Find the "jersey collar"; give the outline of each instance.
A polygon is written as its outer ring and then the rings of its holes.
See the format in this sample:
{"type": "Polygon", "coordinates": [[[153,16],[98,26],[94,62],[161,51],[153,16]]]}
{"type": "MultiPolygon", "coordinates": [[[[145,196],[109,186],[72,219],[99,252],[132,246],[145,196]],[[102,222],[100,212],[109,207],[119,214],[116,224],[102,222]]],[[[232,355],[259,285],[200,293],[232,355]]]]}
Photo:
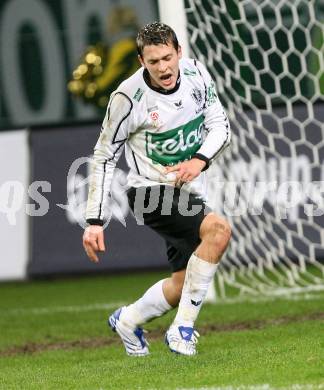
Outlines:
{"type": "Polygon", "coordinates": [[[180,86],[181,79],[180,75],[180,71],[174,88],[170,90],[166,90],[162,88],[156,87],[151,84],[151,82],[148,70],[146,69],[144,69],[143,73],[143,77],[145,82],[148,86],[151,89],[159,93],[166,95],[172,94],[178,90],[180,86]]]}

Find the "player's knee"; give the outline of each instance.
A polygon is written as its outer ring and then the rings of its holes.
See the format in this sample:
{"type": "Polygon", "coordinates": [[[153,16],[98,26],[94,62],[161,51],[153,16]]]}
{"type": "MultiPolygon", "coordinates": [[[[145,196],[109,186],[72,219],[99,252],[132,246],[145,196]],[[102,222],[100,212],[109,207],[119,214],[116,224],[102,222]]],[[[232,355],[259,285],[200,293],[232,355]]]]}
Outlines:
{"type": "Polygon", "coordinates": [[[223,218],[216,215],[217,214],[209,213],[204,219],[201,225],[200,230],[200,236],[201,240],[207,241],[210,245],[214,246],[220,252],[224,252],[230,240],[231,236],[231,227],[229,223],[223,218]]]}

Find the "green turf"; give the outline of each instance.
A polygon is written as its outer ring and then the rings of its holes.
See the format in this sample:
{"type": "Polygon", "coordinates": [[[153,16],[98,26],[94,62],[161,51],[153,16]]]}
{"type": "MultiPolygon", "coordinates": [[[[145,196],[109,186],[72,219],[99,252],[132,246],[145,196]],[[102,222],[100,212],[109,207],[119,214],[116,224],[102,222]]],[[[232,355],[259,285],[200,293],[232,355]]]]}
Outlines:
{"type": "Polygon", "coordinates": [[[0,284],[0,389],[162,389],[199,388],[253,386],[267,384],[275,388],[281,387],[290,388],[293,384],[318,386],[324,383],[324,294],[314,295],[308,299],[298,300],[279,299],[274,301],[207,305],[202,309],[197,325],[201,332],[198,356],[186,357],[171,354],[163,343],[164,332],[172,319],[174,312],[147,325],[151,335],[151,356],[140,358],[127,357],[116,335],[107,330],[106,321],[107,315],[118,302],[130,302],[145,291],[146,287],[165,275],[152,273],[127,276],[93,277],[78,279],[0,284]],[[108,310],[103,305],[112,304],[108,310]]]}

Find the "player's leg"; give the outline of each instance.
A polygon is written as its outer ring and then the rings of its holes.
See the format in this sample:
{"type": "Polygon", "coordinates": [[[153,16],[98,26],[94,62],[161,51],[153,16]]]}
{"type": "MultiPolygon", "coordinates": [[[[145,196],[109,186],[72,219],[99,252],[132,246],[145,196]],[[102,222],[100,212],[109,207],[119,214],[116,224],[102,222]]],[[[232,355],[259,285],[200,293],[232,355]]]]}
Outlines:
{"type": "MultiPolygon", "coordinates": [[[[212,213],[206,216],[206,206],[203,200],[197,196],[181,189],[165,186],[140,189],[139,199],[143,199],[145,203],[136,202],[140,207],[137,214],[143,214],[145,224],[164,237],[168,244],[168,258],[175,272],[187,268],[185,282],[176,319],[166,335],[166,341],[172,351],[190,355],[195,353],[196,336],[193,326],[210,284],[214,276],[218,262],[228,243],[230,236],[230,228],[226,221],[212,213]],[[159,195],[159,201],[153,200],[153,204],[157,205],[155,210],[145,213],[141,205],[148,210],[152,196],[159,195]],[[169,213],[165,212],[163,205],[169,205],[169,213]]],[[[176,290],[169,288],[171,292],[176,290]]],[[[180,296],[179,292],[175,295],[180,296]]]]}
{"type": "MultiPolygon", "coordinates": [[[[132,304],[118,309],[109,318],[109,324],[111,328],[119,334],[124,344],[127,354],[135,356],[141,356],[149,354],[148,345],[142,330],[141,325],[157,317],[161,316],[177,305],[180,299],[185,273],[185,266],[187,261],[184,261],[181,253],[167,241],[167,253],[171,266],[173,272],[171,277],[159,281],[149,288],[142,297],[132,304]]],[[[147,225],[155,224],[160,215],[160,210],[156,210],[153,214],[144,218],[147,225]]],[[[129,193],[130,206],[133,210],[135,201],[136,191],[134,190],[129,193]]]]}
{"type": "Polygon", "coordinates": [[[152,286],[145,292],[143,296],[133,303],[125,307],[120,316],[120,319],[127,324],[135,329],[136,327],[144,324],[157,317],[160,317],[171,309],[177,306],[180,300],[182,290],[185,276],[185,270],[183,270],[172,273],[171,277],[159,281],[152,286]]]}
{"type": "Polygon", "coordinates": [[[115,311],[109,318],[109,323],[113,330],[119,334],[125,346],[126,351],[129,355],[140,356],[149,354],[148,348],[148,344],[144,336],[143,330],[140,326],[151,320],[164,314],[174,307],[178,305],[180,299],[185,276],[185,269],[172,273],[171,277],[159,281],[149,288],[138,300],[131,304],[123,307],[115,311]]]}
{"type": "Polygon", "coordinates": [[[231,234],[231,230],[229,225],[226,220],[212,213],[210,213],[202,220],[199,231],[201,242],[191,256],[188,262],[184,284],[177,314],[173,323],[166,334],[166,341],[172,351],[187,355],[194,355],[196,352],[196,345],[197,339],[194,328],[194,324],[196,320],[210,284],[213,279],[219,262],[228,244],[231,234]]]}
{"type": "MultiPolygon", "coordinates": [[[[168,247],[168,256],[173,272],[171,278],[166,279],[158,282],[154,285],[137,301],[133,304],[118,310],[110,317],[109,321],[112,328],[118,332],[125,346],[127,353],[131,355],[143,355],[148,354],[147,344],[142,331],[139,325],[144,323],[167,312],[179,301],[185,273],[184,269],[186,268],[188,260],[191,254],[197,247],[201,241],[199,233],[202,222],[205,216],[203,207],[199,213],[192,216],[186,217],[179,213],[178,207],[181,196],[179,190],[173,190],[172,188],[161,186],[161,196],[157,207],[153,212],[143,213],[145,224],[153,229],[163,237],[167,241],[168,247]],[[167,203],[172,205],[172,211],[170,215],[161,213],[163,200],[167,199],[167,203]]],[[[190,193],[189,200],[189,207],[195,206],[204,206],[203,201],[190,193]]],[[[129,193],[130,205],[133,210],[137,190],[133,189],[129,193]]],[[[145,194],[145,202],[149,201],[150,190],[147,188],[141,189],[145,194]]],[[[208,250],[204,242],[203,250],[208,250]]],[[[205,238],[204,230],[202,236],[205,238]]]]}
{"type": "MultiPolygon", "coordinates": [[[[149,209],[149,198],[146,193],[156,194],[155,189],[161,196],[155,211],[144,215],[144,222],[165,238],[168,244],[168,257],[174,271],[187,268],[185,282],[176,319],[166,335],[166,341],[172,351],[190,355],[197,353],[195,346],[197,340],[193,326],[205,297],[209,286],[214,277],[217,265],[228,243],[230,236],[230,227],[226,221],[212,213],[206,215],[206,206],[202,199],[181,189],[161,186],[152,190],[145,189],[145,196],[140,197],[145,200],[146,209],[149,209]],[[165,210],[161,205],[161,200],[167,205],[171,206],[169,215],[165,210]]],[[[171,292],[175,290],[170,288],[171,292]]]]}
{"type": "Polygon", "coordinates": [[[226,220],[210,212],[203,220],[200,227],[200,236],[201,242],[191,256],[188,262],[184,286],[181,299],[175,321],[175,323],[180,323],[186,326],[193,326],[206,295],[210,283],[213,279],[219,262],[229,242],[231,234],[230,226],[226,220]]]}
{"type": "Polygon", "coordinates": [[[185,277],[186,270],[184,269],[177,271],[172,273],[171,277],[164,280],[163,287],[164,296],[172,307],[177,307],[179,303],[181,296],[182,291],[185,277]]]}

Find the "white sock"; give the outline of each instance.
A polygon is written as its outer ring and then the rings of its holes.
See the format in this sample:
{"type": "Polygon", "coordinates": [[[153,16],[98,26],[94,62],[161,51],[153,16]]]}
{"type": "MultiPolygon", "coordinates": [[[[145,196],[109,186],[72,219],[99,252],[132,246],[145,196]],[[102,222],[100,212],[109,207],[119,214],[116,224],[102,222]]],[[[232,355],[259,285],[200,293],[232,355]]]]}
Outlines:
{"type": "Polygon", "coordinates": [[[198,315],[208,289],[209,285],[213,278],[217,268],[217,264],[210,263],[199,258],[194,254],[192,254],[188,262],[183,289],[176,317],[175,316],[174,324],[184,326],[193,327],[195,321],[198,315]]]}
{"type": "Polygon", "coordinates": [[[165,313],[169,311],[172,307],[167,301],[164,295],[162,287],[164,279],[158,282],[148,289],[142,297],[132,304],[127,306],[121,313],[120,320],[125,323],[129,326],[135,328],[140,325],[154,318],[161,316],[165,313]]]}

